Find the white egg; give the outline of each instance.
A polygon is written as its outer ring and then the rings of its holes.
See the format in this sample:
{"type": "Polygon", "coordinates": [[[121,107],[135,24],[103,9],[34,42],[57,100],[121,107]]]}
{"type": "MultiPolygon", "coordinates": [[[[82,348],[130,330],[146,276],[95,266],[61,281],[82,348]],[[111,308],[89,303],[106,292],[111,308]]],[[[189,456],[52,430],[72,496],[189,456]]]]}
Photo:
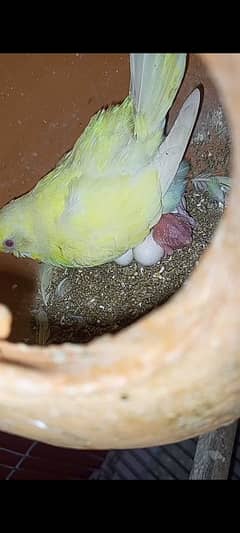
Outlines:
{"type": "Polygon", "coordinates": [[[144,241],[133,250],[133,255],[136,261],[143,266],[152,266],[156,264],[159,260],[163,258],[164,254],[163,248],[155,242],[151,234],[144,240],[144,241]]]}
{"type": "Polygon", "coordinates": [[[115,263],[121,266],[128,266],[133,260],[133,253],[132,249],[130,249],[124,254],[116,260],[115,259],[115,263]]]}

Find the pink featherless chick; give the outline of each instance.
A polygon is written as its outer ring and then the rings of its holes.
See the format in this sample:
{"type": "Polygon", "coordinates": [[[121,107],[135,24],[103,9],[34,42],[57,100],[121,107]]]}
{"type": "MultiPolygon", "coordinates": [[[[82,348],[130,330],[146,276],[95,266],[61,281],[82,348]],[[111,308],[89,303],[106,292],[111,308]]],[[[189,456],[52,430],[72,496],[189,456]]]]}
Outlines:
{"type": "Polygon", "coordinates": [[[175,250],[185,248],[183,247],[191,246],[193,238],[193,230],[196,226],[195,220],[191,217],[187,211],[185,198],[182,196],[180,204],[174,212],[164,213],[158,223],[154,227],[152,231],[152,238],[164,251],[164,256],[171,255],[175,250]]]}

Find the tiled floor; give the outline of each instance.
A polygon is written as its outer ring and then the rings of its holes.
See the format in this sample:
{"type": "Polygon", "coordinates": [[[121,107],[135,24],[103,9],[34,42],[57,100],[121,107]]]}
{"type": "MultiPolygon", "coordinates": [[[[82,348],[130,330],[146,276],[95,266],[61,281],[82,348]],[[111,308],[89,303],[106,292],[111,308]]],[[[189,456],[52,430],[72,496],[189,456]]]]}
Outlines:
{"type": "Polygon", "coordinates": [[[109,452],[100,470],[92,474],[91,478],[97,480],[178,480],[187,480],[193,464],[194,456],[196,447],[197,439],[191,439],[179,443],[166,446],[156,447],[145,449],[117,451],[109,452]]]}
{"type": "Polygon", "coordinates": [[[0,432],[0,480],[37,480],[88,479],[93,472],[100,467],[106,454],[105,452],[93,452],[64,449],[50,446],[0,432]]]}
{"type": "MultiPolygon", "coordinates": [[[[183,480],[188,478],[193,463],[197,439],[192,439],[175,444],[148,449],[101,452],[94,452],[66,449],[50,446],[15,436],[0,432],[0,480],[85,480],[89,479],[96,480],[129,480],[144,479],[155,480],[160,479],[183,480]]],[[[232,480],[240,480],[240,431],[237,436],[229,477],[232,480]]]]}

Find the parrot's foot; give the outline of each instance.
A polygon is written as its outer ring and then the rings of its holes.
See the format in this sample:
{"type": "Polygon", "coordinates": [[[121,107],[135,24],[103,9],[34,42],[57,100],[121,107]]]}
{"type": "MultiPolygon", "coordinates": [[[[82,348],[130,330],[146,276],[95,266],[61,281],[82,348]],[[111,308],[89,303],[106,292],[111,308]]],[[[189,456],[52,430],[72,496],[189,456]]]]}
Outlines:
{"type": "Polygon", "coordinates": [[[48,302],[49,296],[49,289],[51,281],[53,268],[51,265],[43,264],[40,267],[39,273],[40,283],[40,290],[43,302],[46,307],[48,302]]]}
{"type": "Polygon", "coordinates": [[[44,310],[40,310],[35,316],[36,326],[36,334],[35,341],[37,345],[45,345],[47,342],[50,336],[50,331],[47,314],[44,310]]]}
{"type": "Polygon", "coordinates": [[[190,216],[186,213],[182,214],[176,213],[169,213],[162,216],[158,224],[153,228],[152,235],[153,239],[157,244],[161,246],[164,251],[164,256],[170,255],[176,250],[191,245],[193,236],[192,234],[193,230],[193,223],[190,216]]]}
{"type": "MultiPolygon", "coordinates": [[[[48,319],[46,311],[42,307],[35,316],[36,326],[36,344],[41,345],[45,345],[50,337],[50,331],[48,319]]],[[[41,264],[39,271],[39,277],[40,293],[42,298],[43,306],[47,307],[47,305],[49,298],[49,289],[51,281],[53,267],[45,264],[41,264]]]]}

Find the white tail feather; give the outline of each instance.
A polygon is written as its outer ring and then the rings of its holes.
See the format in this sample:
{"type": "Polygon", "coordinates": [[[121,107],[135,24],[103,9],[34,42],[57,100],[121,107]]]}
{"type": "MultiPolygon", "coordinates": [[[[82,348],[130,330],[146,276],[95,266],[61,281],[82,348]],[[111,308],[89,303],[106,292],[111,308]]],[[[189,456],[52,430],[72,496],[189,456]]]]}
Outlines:
{"type": "Polygon", "coordinates": [[[179,166],[183,158],[193,130],[199,109],[200,101],[200,93],[199,89],[195,89],[186,100],[182,107],[176,120],[169,134],[160,147],[158,154],[159,168],[162,192],[163,196],[166,194],[175,176],[179,166]]]}
{"type": "Polygon", "coordinates": [[[182,81],[184,75],[186,64],[186,54],[130,54],[131,81],[130,86],[130,93],[134,103],[136,112],[137,126],[139,117],[146,121],[143,130],[137,128],[137,133],[140,137],[153,134],[159,129],[164,129],[166,116],[172,105],[182,81]]]}

